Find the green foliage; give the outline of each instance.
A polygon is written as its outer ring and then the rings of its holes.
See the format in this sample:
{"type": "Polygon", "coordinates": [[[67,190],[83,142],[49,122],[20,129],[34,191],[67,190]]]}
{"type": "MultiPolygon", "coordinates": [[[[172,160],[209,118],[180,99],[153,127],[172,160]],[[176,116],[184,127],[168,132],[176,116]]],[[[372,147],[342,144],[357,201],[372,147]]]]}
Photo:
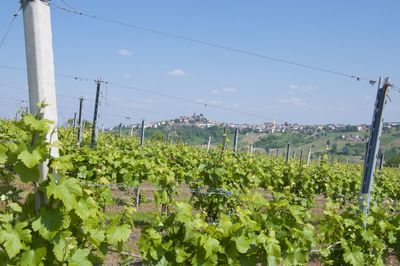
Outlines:
{"type": "Polygon", "coordinates": [[[399,255],[400,226],[399,209],[394,205],[400,198],[400,175],[398,170],[385,168],[375,179],[373,201],[380,205],[373,205],[367,220],[358,213],[357,199],[361,183],[362,165],[329,164],[324,153],[321,161],[308,166],[292,159],[287,163],[282,159],[256,154],[234,153],[228,150],[206,150],[182,144],[175,145],[148,140],[145,147],[140,147],[138,138],[105,134],[100,137],[96,148],[78,147],[74,136],[70,130],[60,130],[60,138],[64,144],[59,159],[49,158],[49,146],[46,142],[48,123],[25,115],[20,122],[0,121],[0,175],[2,182],[0,189],[0,261],[10,264],[54,264],[87,265],[100,263],[110,247],[121,250],[129,238],[134,220],[142,226],[141,237],[138,243],[144,262],[151,265],[261,265],[305,265],[311,259],[320,261],[327,265],[381,265],[389,254],[399,255]],[[153,196],[161,211],[144,218],[134,212],[133,208],[125,207],[117,214],[105,213],[105,206],[113,200],[108,184],[123,183],[128,186],[137,186],[145,182],[154,186],[153,196]],[[38,187],[48,204],[35,213],[33,193],[13,186],[16,179],[28,184],[37,183],[39,175],[38,165],[49,160],[50,173],[47,180],[38,187]],[[176,201],[180,191],[191,190],[191,198],[186,202],[176,201]],[[323,201],[320,212],[315,215],[316,197],[323,201]],[[105,187],[90,186],[91,182],[105,187]]]}
{"type": "Polygon", "coordinates": [[[385,261],[394,243],[399,241],[396,237],[399,232],[399,225],[397,217],[394,220],[391,214],[395,210],[390,207],[385,207],[374,205],[371,208],[368,217],[360,214],[359,209],[357,205],[350,205],[341,211],[339,204],[328,203],[328,207],[324,214],[324,218],[321,222],[320,228],[321,232],[319,236],[321,243],[336,243],[336,245],[322,248],[322,261],[329,265],[333,264],[366,265],[385,265],[385,261]]]}
{"type": "Polygon", "coordinates": [[[317,139],[313,135],[300,133],[288,133],[284,132],[286,133],[279,133],[269,134],[256,142],[254,143],[255,147],[260,147],[264,148],[268,151],[270,149],[282,148],[286,147],[287,143],[290,143],[295,146],[307,144],[311,143],[317,139]]]}
{"type": "Polygon", "coordinates": [[[280,200],[268,202],[259,195],[255,194],[243,197],[240,201],[247,207],[237,207],[232,215],[222,214],[219,223],[207,223],[205,213],[194,213],[190,204],[179,202],[175,203],[176,211],[165,218],[160,217],[155,224],[144,229],[139,243],[142,255],[146,263],[155,264],[159,261],[165,261],[170,264],[185,265],[189,264],[216,265],[255,265],[258,261],[264,265],[277,265],[281,263],[294,265],[306,263],[308,259],[307,255],[315,241],[313,226],[303,222],[308,213],[298,206],[290,206],[288,202],[280,200]],[[249,202],[253,203],[249,209],[249,202]]]}
{"type": "Polygon", "coordinates": [[[97,263],[103,259],[109,246],[121,249],[121,244],[127,240],[131,231],[131,225],[124,222],[124,216],[117,216],[112,219],[104,214],[104,210],[98,206],[90,190],[84,190],[77,179],[70,177],[69,172],[71,168],[70,157],[51,158],[49,154],[50,146],[46,140],[49,129],[49,120],[40,120],[30,115],[24,115],[22,120],[6,126],[12,129],[3,131],[4,141],[0,142],[1,161],[0,172],[2,179],[0,190],[2,197],[5,207],[0,209],[0,259],[2,263],[10,265],[90,265],[97,263]],[[20,196],[21,191],[14,187],[15,182],[23,182],[28,186],[37,188],[36,197],[46,199],[37,210],[33,193],[30,188],[25,194],[25,200],[21,201],[20,196]],[[39,166],[48,162],[49,174],[45,182],[38,184],[39,172],[39,166]]]}

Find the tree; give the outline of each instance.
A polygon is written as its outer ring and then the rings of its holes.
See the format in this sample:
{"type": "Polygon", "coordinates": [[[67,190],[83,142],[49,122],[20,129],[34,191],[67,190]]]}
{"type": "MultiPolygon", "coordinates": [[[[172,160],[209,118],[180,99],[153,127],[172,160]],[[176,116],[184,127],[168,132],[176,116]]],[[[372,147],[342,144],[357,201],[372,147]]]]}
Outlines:
{"type": "Polygon", "coordinates": [[[342,154],[345,155],[350,155],[351,153],[351,149],[350,145],[346,144],[342,149],[342,154]]]}
{"type": "Polygon", "coordinates": [[[331,150],[331,154],[337,154],[337,143],[334,143],[332,146],[331,150]]]}

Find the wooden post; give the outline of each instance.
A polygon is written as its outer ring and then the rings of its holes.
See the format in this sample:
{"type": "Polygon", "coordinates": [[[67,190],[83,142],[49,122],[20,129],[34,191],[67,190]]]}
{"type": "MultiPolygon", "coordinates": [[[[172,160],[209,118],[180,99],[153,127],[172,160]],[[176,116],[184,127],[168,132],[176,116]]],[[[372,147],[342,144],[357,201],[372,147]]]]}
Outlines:
{"type": "Polygon", "coordinates": [[[239,129],[235,129],[234,138],[234,145],[233,150],[234,148],[234,153],[237,154],[238,152],[238,141],[239,129]]]}
{"type": "Polygon", "coordinates": [[[290,150],[290,143],[288,143],[287,146],[286,157],[286,161],[285,159],[286,163],[288,163],[290,150]]]}
{"type": "Polygon", "coordinates": [[[95,101],[94,114],[92,127],[91,138],[91,145],[92,149],[94,147],[96,143],[97,133],[97,123],[98,109],[100,92],[101,84],[101,79],[97,79],[96,82],[96,96],[95,101]]]}
{"type": "Polygon", "coordinates": [[[302,160],[303,152],[304,151],[300,150],[300,156],[299,160],[300,164],[302,164],[302,160]]]}
{"type": "Polygon", "coordinates": [[[144,147],[145,133],[145,120],[142,120],[141,135],[141,146],[144,147]]]}

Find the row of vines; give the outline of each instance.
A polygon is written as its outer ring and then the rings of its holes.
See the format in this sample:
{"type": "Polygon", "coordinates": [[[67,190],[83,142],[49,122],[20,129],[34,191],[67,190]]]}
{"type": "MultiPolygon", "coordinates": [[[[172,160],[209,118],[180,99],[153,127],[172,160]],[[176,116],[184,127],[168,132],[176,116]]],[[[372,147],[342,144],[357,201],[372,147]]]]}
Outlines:
{"type": "Polygon", "coordinates": [[[181,144],[175,145],[149,141],[142,148],[136,138],[105,134],[101,136],[95,148],[90,148],[84,142],[81,148],[76,145],[76,138],[71,129],[59,129],[60,142],[52,144],[60,147],[61,157],[50,158],[46,136],[50,122],[26,115],[19,121],[0,121],[0,264],[11,265],[86,265],[101,264],[110,252],[130,252],[125,245],[135,227],[141,231],[137,244],[142,264],[149,265],[303,265],[313,261],[329,265],[385,265],[391,257],[400,257],[400,207],[396,204],[400,199],[400,170],[388,168],[376,175],[372,205],[368,218],[359,213],[358,196],[360,189],[362,166],[354,164],[329,164],[325,158],[308,166],[295,160],[285,163],[283,159],[269,157],[261,154],[233,153],[217,147],[209,151],[181,144]],[[109,184],[125,184],[119,188],[140,186],[145,183],[152,184],[154,198],[159,210],[149,223],[138,225],[134,222],[137,209],[127,203],[118,213],[107,212],[107,204],[113,201],[109,184]],[[50,169],[47,181],[36,186],[39,176],[39,165],[48,160],[50,169]],[[46,205],[35,211],[35,196],[45,198],[46,205]],[[178,199],[183,187],[188,188],[192,195],[186,200],[178,199]]]}

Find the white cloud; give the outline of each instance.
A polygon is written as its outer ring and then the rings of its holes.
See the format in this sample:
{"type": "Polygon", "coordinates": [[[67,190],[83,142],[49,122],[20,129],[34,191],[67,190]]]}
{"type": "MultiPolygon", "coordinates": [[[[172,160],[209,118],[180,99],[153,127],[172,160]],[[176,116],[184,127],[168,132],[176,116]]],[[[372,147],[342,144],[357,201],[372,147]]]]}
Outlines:
{"type": "Polygon", "coordinates": [[[293,84],[289,84],[289,89],[290,91],[294,91],[309,92],[318,90],[318,87],[314,85],[301,85],[293,84]]]}
{"type": "Polygon", "coordinates": [[[129,79],[131,78],[131,75],[130,74],[126,74],[125,73],[124,78],[129,79]]]}
{"type": "Polygon", "coordinates": [[[118,55],[125,56],[131,56],[132,54],[132,52],[130,50],[122,48],[123,49],[119,49],[117,52],[118,55]]]}
{"type": "Polygon", "coordinates": [[[291,97],[289,98],[285,98],[279,99],[278,98],[277,103],[285,104],[289,104],[293,106],[305,106],[308,104],[300,98],[298,97],[291,97]]]}
{"type": "Polygon", "coordinates": [[[237,89],[230,87],[225,88],[221,89],[225,92],[235,92],[236,90],[237,89]]]}
{"type": "Polygon", "coordinates": [[[231,87],[226,87],[224,88],[220,89],[222,90],[212,90],[211,93],[214,94],[218,94],[226,92],[236,92],[237,90],[235,88],[231,87]]]}
{"type": "Polygon", "coordinates": [[[310,108],[320,111],[338,112],[342,112],[346,110],[344,108],[339,106],[340,107],[335,107],[319,106],[310,106],[310,108]]]}
{"type": "Polygon", "coordinates": [[[168,73],[169,76],[174,76],[181,77],[186,76],[186,72],[185,74],[184,70],[180,69],[177,69],[173,70],[169,72],[168,73]]]}

